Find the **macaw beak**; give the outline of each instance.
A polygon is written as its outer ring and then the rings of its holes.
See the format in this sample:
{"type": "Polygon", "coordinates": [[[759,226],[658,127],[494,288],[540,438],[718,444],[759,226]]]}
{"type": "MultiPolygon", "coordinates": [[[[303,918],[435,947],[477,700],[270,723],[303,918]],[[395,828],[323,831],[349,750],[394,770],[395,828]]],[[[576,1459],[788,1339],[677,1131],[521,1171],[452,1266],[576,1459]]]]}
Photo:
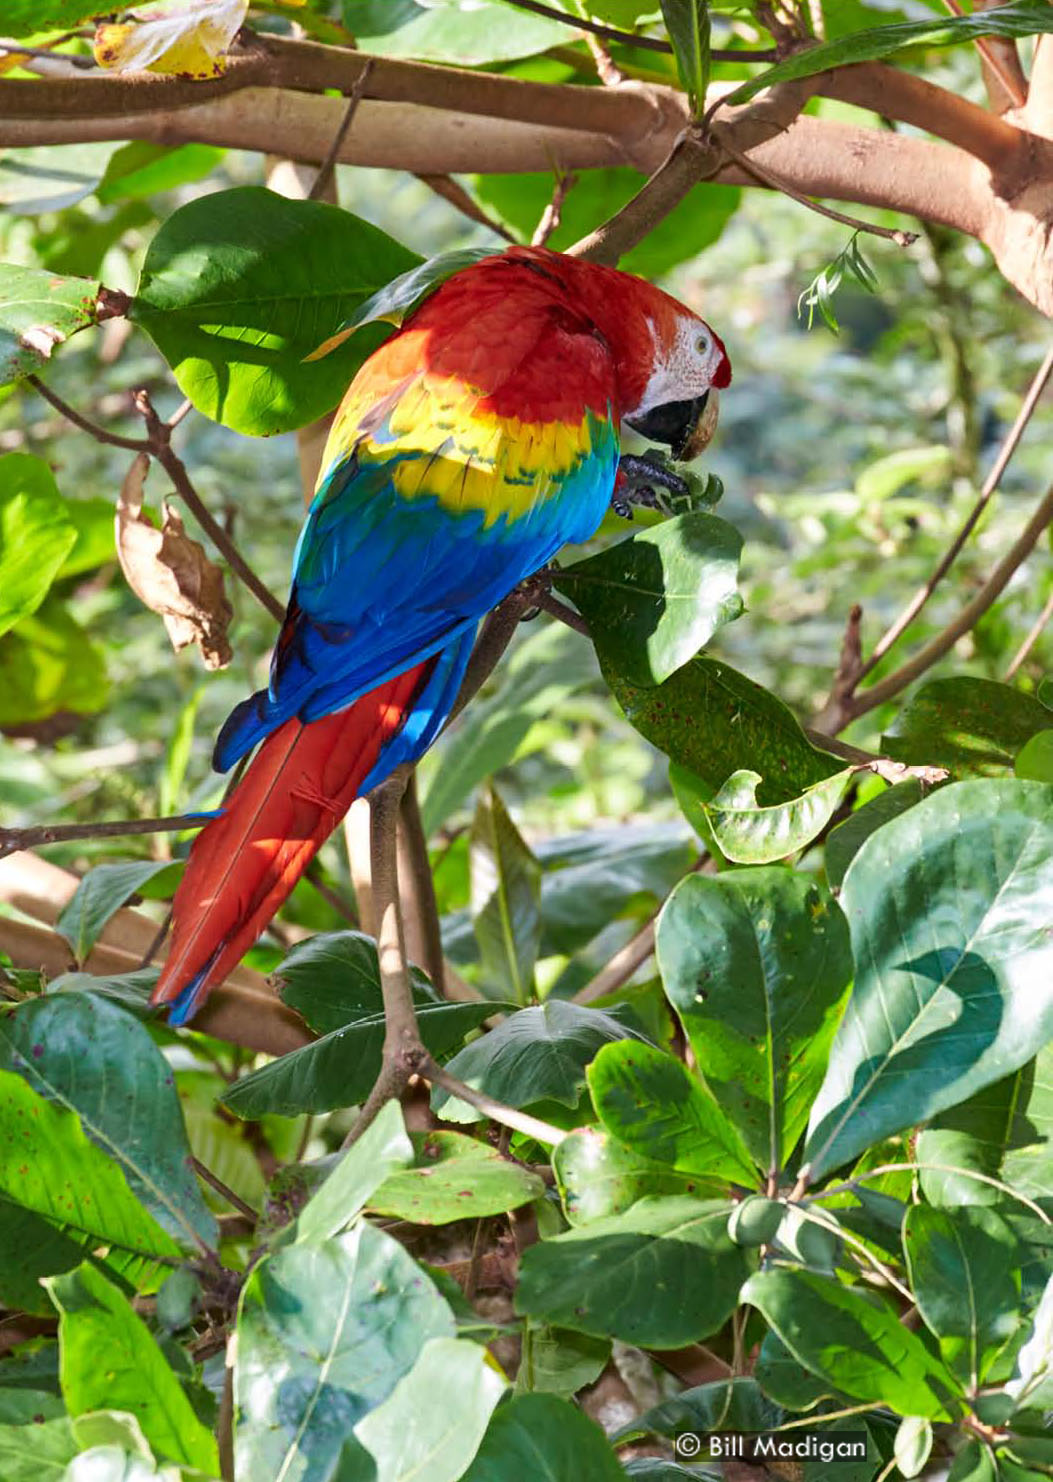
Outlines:
{"type": "Polygon", "coordinates": [[[643,436],[669,445],[674,459],[680,462],[689,462],[698,456],[711,440],[718,420],[718,395],[714,388],[693,399],[669,403],[653,408],[641,417],[629,417],[625,419],[628,425],[643,436]]]}

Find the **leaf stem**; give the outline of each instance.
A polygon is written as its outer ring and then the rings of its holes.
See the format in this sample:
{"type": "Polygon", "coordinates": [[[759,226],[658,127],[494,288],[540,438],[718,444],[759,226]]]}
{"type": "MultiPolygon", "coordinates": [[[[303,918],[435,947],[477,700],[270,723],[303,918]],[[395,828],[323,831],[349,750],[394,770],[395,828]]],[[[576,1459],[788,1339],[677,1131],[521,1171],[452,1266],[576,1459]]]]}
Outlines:
{"type": "Polygon", "coordinates": [[[440,1086],[450,1094],[472,1106],[501,1125],[520,1132],[543,1144],[556,1146],[568,1135],[565,1131],[497,1100],[469,1086],[444,1070],[429,1056],[419,1069],[419,1073],[429,1082],[440,1086]]]}
{"type": "MultiPolygon", "coordinates": [[[[628,32],[595,21],[582,16],[574,16],[538,0],[506,0],[513,6],[563,23],[572,28],[608,40],[620,42],[627,45],[668,55],[674,54],[670,43],[660,38],[628,32]]],[[[710,53],[713,59],[719,61],[775,62],[779,58],[776,49],[747,50],[729,49],[715,49],[710,53]]]]}
{"type": "Polygon", "coordinates": [[[1026,1207],[1044,1223],[1053,1227],[1053,1221],[1039,1205],[998,1179],[973,1170],[950,1165],[912,1162],[901,1162],[882,1165],[873,1169],[867,1170],[844,1182],[824,1188],[804,1198],[795,1191],[791,1196],[792,1202],[813,1202],[845,1192],[855,1193],[856,1184],[896,1172],[935,1171],[974,1179],[993,1187],[1013,1198],[1026,1207]]]}
{"type": "Polygon", "coordinates": [[[218,1194],[235,1209],[255,1225],[259,1219],[259,1213],[243,1200],[200,1160],[192,1155],[191,1163],[196,1173],[218,1194]]]}

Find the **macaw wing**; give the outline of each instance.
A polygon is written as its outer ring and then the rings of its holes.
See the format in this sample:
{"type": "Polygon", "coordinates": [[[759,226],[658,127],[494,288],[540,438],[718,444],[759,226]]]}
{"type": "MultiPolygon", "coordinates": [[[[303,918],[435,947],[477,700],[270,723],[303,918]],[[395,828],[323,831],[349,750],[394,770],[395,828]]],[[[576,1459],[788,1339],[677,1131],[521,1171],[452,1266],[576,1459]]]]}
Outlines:
{"type": "Polygon", "coordinates": [[[532,356],[529,371],[540,413],[532,411],[529,395],[500,398],[524,406],[523,417],[495,411],[493,393],[485,395],[462,378],[422,368],[392,383],[383,369],[357,377],[330,433],[321,481],[297,547],[289,609],[275,650],[269,687],[234,710],[217,743],[216,765],[224,769],[294,713],[306,722],[341,709],[388,678],[434,654],[468,630],[522,579],[545,564],[562,545],[591,536],[611,499],[618,458],[612,367],[605,347],[595,338],[563,327],[546,335],[545,353],[532,356]],[[552,387],[575,385],[576,377],[591,388],[591,407],[579,396],[557,397],[552,387]],[[606,407],[597,410],[597,383],[606,384],[606,407]]]}

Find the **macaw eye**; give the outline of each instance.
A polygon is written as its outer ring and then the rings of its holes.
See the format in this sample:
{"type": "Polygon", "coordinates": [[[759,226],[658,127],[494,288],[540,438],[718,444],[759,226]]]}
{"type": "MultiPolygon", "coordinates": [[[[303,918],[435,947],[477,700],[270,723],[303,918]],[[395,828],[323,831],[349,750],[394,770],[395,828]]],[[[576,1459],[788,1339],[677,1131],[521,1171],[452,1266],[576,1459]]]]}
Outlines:
{"type": "Polygon", "coordinates": [[[711,348],[709,339],[707,335],[703,334],[696,339],[696,350],[703,355],[707,354],[711,348]]]}

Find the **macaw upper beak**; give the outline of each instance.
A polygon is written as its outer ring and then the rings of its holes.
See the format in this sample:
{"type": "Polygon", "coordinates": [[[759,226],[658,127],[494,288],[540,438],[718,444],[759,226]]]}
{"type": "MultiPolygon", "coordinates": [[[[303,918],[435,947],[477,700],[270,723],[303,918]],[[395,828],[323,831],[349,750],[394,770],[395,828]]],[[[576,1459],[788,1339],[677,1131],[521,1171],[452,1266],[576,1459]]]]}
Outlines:
{"type": "Polygon", "coordinates": [[[644,436],[669,445],[675,460],[687,463],[698,456],[712,439],[718,417],[718,395],[714,388],[694,399],[672,402],[653,408],[642,416],[624,418],[628,425],[644,436]]]}

